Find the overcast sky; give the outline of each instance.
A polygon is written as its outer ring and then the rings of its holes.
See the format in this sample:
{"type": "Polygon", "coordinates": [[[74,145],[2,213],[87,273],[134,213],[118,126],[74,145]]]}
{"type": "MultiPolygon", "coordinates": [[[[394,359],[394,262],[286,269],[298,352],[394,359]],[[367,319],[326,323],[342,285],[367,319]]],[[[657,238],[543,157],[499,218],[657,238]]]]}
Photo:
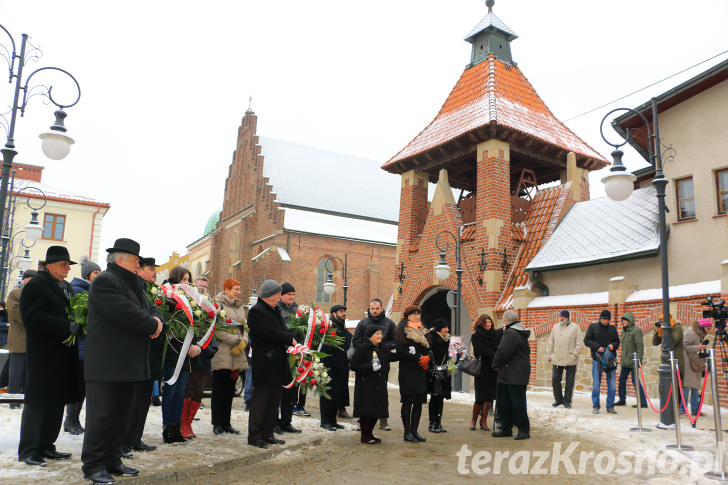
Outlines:
{"type": "MultiPolygon", "coordinates": [[[[44,165],[44,182],[112,204],[103,224],[101,252],[120,236],[139,240],[144,254],[165,262],[173,250],[184,254],[186,245],[201,237],[208,217],[222,205],[224,182],[235,145],[237,130],[251,96],[260,134],[386,162],[433,119],[470,58],[470,45],[462,40],[487,12],[484,0],[256,1],[66,1],[0,0],[0,23],[13,34],[19,47],[21,33],[27,33],[44,53],[39,62],[28,64],[26,72],[45,66],[59,66],[75,75],[82,87],[81,102],[69,110],[66,125],[76,143],[64,161],[50,161],[43,156],[37,136],[53,123],[52,109],[34,97],[16,129],[17,162],[44,165]]],[[[727,54],[610,106],[568,122],[570,118],[660,80],[727,50],[728,1],[722,0],[614,0],[607,2],[576,0],[497,0],[493,12],[520,37],[511,43],[514,60],[555,115],[608,160],[610,149],[599,136],[599,122],[610,108],[633,107],[728,58],[727,54]]],[[[52,92],[61,100],[75,96],[58,75],[37,79],[57,84],[52,92]]],[[[12,84],[0,88],[0,108],[11,105],[12,84]]],[[[632,151],[624,157],[629,169],[645,166],[632,151]]],[[[603,194],[597,173],[591,179],[593,197],[603,194]]],[[[330,180],[320,180],[322,190],[336,178],[334,169],[330,180]]],[[[0,32],[2,45],[10,41],[0,32]]]]}

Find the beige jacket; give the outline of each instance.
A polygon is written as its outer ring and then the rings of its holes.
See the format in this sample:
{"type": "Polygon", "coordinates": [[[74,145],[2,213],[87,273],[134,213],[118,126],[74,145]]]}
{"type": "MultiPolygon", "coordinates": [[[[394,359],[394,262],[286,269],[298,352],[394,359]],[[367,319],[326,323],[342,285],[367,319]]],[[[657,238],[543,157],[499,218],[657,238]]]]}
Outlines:
{"type": "MultiPolygon", "coordinates": [[[[218,349],[211,361],[212,370],[221,370],[223,369],[243,371],[248,369],[248,363],[246,355],[248,351],[247,344],[244,351],[237,354],[233,354],[232,349],[238,345],[241,341],[249,342],[248,334],[238,327],[234,333],[221,330],[216,330],[214,335],[218,343],[218,349]]],[[[222,305],[222,308],[232,320],[242,323],[245,323],[245,313],[243,303],[240,299],[235,300],[231,300],[222,292],[216,296],[217,301],[222,305]]]]}
{"type": "Polygon", "coordinates": [[[576,365],[579,357],[584,347],[584,333],[578,325],[572,322],[568,321],[565,323],[559,323],[554,326],[547,341],[546,352],[546,358],[551,360],[551,364],[558,366],[569,366],[576,365]]]}
{"type": "Polygon", "coordinates": [[[8,349],[10,353],[26,353],[26,331],[21,319],[19,307],[20,295],[23,287],[12,290],[8,295],[7,304],[9,326],[8,335],[8,349]]]}

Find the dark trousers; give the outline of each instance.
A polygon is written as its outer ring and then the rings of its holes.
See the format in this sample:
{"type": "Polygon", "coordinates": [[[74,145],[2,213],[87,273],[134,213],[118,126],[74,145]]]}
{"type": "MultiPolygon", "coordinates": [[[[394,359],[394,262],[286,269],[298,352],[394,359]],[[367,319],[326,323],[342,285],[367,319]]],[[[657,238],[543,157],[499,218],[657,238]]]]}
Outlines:
{"type": "Polygon", "coordinates": [[[501,429],[505,432],[511,432],[514,425],[517,427],[519,432],[524,433],[530,433],[530,422],[527,414],[526,385],[518,385],[500,384],[498,399],[500,409],[501,429]]]}
{"type": "Polygon", "coordinates": [[[571,405],[575,380],[576,369],[576,365],[566,366],[562,366],[552,365],[552,384],[555,403],[571,405]],[[562,389],[561,384],[564,371],[566,372],[566,381],[564,391],[562,396],[562,389]]]}
{"type": "Polygon", "coordinates": [[[373,438],[373,430],[377,420],[377,418],[373,417],[360,417],[359,420],[360,424],[361,434],[360,440],[363,442],[366,442],[373,438]]]}
{"type": "Polygon", "coordinates": [[[291,389],[282,389],[280,403],[280,418],[278,421],[279,426],[283,427],[291,425],[294,404],[295,406],[298,399],[298,386],[294,385],[291,389]]]}
{"type": "Polygon", "coordinates": [[[296,407],[299,409],[304,408],[306,403],[306,399],[307,393],[304,393],[302,389],[299,386],[298,399],[297,397],[296,407]]]}
{"type": "MultiPolygon", "coordinates": [[[[82,469],[85,476],[111,468],[118,468],[121,464],[121,448],[127,444],[128,435],[127,430],[132,397],[140,383],[136,382],[120,382],[86,381],[86,422],[82,453],[82,469]]],[[[144,384],[149,385],[146,380],[144,384]]]]}
{"type": "Polygon", "coordinates": [[[22,413],[18,454],[20,459],[32,456],[41,455],[45,452],[55,450],[54,444],[60,432],[65,405],[61,402],[52,402],[48,400],[42,403],[25,403],[22,413]]]}
{"type": "Polygon", "coordinates": [[[444,397],[440,396],[431,396],[428,406],[429,416],[429,424],[441,424],[441,419],[444,407],[444,397]]]}
{"type": "Polygon", "coordinates": [[[132,446],[137,445],[142,439],[150,404],[152,392],[152,381],[143,381],[135,384],[130,399],[129,415],[127,431],[127,445],[132,446]]]}
{"type": "MultiPolygon", "coordinates": [[[[9,364],[9,358],[5,360],[5,361],[0,372],[0,388],[9,387],[9,370],[10,362],[9,364]]],[[[0,348],[4,348],[1,345],[0,348]]]]}
{"type": "MultiPolygon", "coordinates": [[[[631,373],[633,386],[636,386],[635,377],[635,368],[621,367],[618,386],[618,393],[619,401],[626,401],[627,391],[627,382],[631,373]]],[[[642,386],[639,386],[641,401],[641,405],[647,405],[645,394],[642,386]]]]}
{"type": "Polygon", "coordinates": [[[338,410],[336,406],[333,404],[331,399],[328,399],[320,395],[320,404],[321,424],[337,424],[337,414],[338,410]]]}
{"type": "Polygon", "coordinates": [[[231,380],[232,371],[228,369],[213,370],[212,392],[211,399],[211,409],[212,425],[225,427],[230,425],[231,412],[234,392],[235,381],[231,380]]]}
{"type": "Polygon", "coordinates": [[[254,392],[249,404],[248,442],[274,437],[273,429],[275,427],[279,404],[281,401],[281,391],[282,387],[278,385],[262,387],[258,386],[254,388],[254,392]]]}
{"type": "Polygon", "coordinates": [[[26,368],[26,353],[9,353],[9,373],[8,392],[13,394],[20,393],[25,390],[26,368]]]}
{"type": "MultiPolygon", "coordinates": [[[[162,397],[162,406],[163,424],[181,423],[181,415],[184,403],[186,385],[190,374],[187,370],[182,370],[179,375],[178,380],[172,385],[165,384],[163,388],[162,397]]],[[[174,368],[168,367],[164,367],[164,381],[170,380],[174,373],[174,368]]]]}

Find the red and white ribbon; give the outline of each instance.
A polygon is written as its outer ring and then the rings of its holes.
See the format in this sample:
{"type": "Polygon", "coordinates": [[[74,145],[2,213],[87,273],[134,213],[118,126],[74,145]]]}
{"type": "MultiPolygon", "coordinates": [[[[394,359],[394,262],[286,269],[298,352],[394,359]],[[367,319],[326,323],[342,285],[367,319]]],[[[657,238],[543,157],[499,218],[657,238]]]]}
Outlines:
{"type": "MultiPolygon", "coordinates": [[[[310,373],[313,362],[311,361],[304,362],[305,354],[312,354],[311,347],[317,323],[316,315],[316,311],[321,309],[317,307],[311,307],[309,311],[308,326],[306,336],[303,344],[298,344],[295,346],[290,346],[287,350],[287,354],[299,355],[299,361],[297,365],[297,369],[303,366],[304,371],[297,376],[287,385],[282,386],[286,389],[292,388],[295,384],[304,382],[310,373]]],[[[322,328],[328,331],[329,325],[322,311],[323,318],[321,322],[322,328]]],[[[325,332],[317,349],[317,351],[320,351],[324,342],[325,332]]]]}

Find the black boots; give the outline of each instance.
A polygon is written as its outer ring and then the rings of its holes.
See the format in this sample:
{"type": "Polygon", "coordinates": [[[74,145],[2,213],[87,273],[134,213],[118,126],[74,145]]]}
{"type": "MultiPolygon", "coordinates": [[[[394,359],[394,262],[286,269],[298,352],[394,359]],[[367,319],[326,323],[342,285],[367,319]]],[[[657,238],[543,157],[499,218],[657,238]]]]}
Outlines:
{"type": "Polygon", "coordinates": [[[163,439],[164,443],[168,444],[179,443],[185,443],[188,441],[181,435],[180,428],[180,423],[170,423],[163,426],[163,439]]]}
{"type": "Polygon", "coordinates": [[[419,423],[421,418],[422,410],[422,405],[416,405],[412,407],[411,420],[411,432],[417,441],[425,443],[426,439],[420,435],[419,436],[418,429],[419,423]]]}
{"type": "Polygon", "coordinates": [[[83,400],[67,404],[65,408],[66,416],[64,423],[64,431],[74,435],[79,435],[84,433],[84,429],[81,425],[79,418],[80,412],[83,404],[83,400]]]}
{"type": "Polygon", "coordinates": [[[404,431],[403,440],[409,442],[418,442],[417,438],[413,434],[411,429],[412,411],[412,406],[408,404],[402,404],[401,409],[401,417],[403,425],[404,431]]]}

